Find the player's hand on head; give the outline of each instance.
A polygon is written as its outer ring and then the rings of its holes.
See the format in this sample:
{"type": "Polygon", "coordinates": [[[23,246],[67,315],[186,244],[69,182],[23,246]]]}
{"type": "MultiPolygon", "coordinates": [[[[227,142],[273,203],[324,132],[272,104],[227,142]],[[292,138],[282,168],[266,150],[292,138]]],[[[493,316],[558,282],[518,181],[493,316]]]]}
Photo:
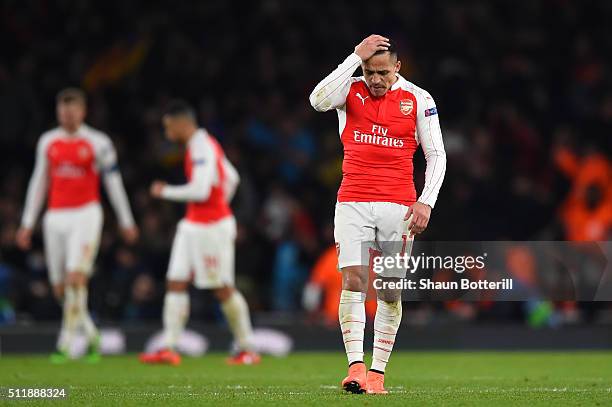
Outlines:
{"type": "Polygon", "coordinates": [[[121,234],[124,241],[128,244],[132,244],[136,243],[139,237],[139,230],[137,226],[131,226],[129,227],[125,227],[121,229],[121,234]]]}
{"type": "Polygon", "coordinates": [[[31,242],[32,230],[28,228],[20,227],[22,228],[19,228],[16,234],[16,243],[18,247],[22,250],[29,250],[31,247],[31,242]]]}
{"type": "Polygon", "coordinates": [[[166,184],[165,182],[156,180],[151,185],[150,189],[150,193],[153,197],[157,198],[161,198],[162,192],[166,184]]]}
{"type": "Polygon", "coordinates": [[[373,34],[364,39],[361,43],[356,46],[354,52],[364,61],[368,59],[374,55],[378,51],[382,51],[387,50],[390,46],[389,39],[380,35],[373,34]]]}
{"type": "Polygon", "coordinates": [[[416,202],[411,206],[410,206],[404,218],[405,222],[410,219],[408,226],[411,235],[421,234],[427,227],[431,214],[431,207],[428,205],[420,202],[416,202]]]}

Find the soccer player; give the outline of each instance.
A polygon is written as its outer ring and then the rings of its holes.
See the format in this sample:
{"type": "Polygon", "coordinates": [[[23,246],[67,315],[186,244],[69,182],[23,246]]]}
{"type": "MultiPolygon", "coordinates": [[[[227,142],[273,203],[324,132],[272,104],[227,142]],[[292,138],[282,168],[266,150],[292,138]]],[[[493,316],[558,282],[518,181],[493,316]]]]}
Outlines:
{"type": "Polygon", "coordinates": [[[188,103],[178,100],[170,103],[162,119],[166,136],[170,140],[187,146],[184,165],[187,183],[183,185],[168,185],[160,180],[152,183],[150,190],[153,197],[182,202],[187,202],[186,216],[178,225],[172,248],[167,277],[167,289],[164,301],[163,319],[165,347],[154,353],[140,355],[142,363],[162,363],[176,365],[180,363],[180,355],[176,351],[176,344],[187,322],[190,306],[187,290],[192,279],[196,288],[212,289],[214,295],[221,304],[221,309],[237,342],[239,351],[226,361],[230,364],[254,364],[260,361],[259,355],[253,351],[252,330],[248,306],[243,296],[234,286],[234,248],[236,233],[236,222],[229,205],[239,182],[239,174],[226,157],[219,143],[204,129],[198,128],[195,111],[188,103]]]}
{"type": "Polygon", "coordinates": [[[51,355],[51,362],[60,363],[68,360],[69,347],[78,329],[83,329],[89,342],[86,358],[91,362],[99,361],[99,334],[89,314],[87,305],[88,283],[98,249],[103,221],[103,212],[100,203],[99,178],[102,174],[106,190],[119,222],[123,239],[130,244],[138,239],[138,230],[135,225],[121,176],[118,170],[116,153],[111,140],[107,135],[85,124],[86,108],[86,96],[80,89],[68,88],[58,93],[56,109],[59,126],[43,134],[38,142],[34,170],[30,180],[21,225],[16,237],[17,245],[24,250],[30,249],[32,232],[48,191],[47,211],[43,219],[43,238],[49,279],[56,297],[63,305],[63,319],[56,352],[51,355]]]}
{"type": "MultiPolygon", "coordinates": [[[[446,160],[436,106],[429,93],[403,78],[399,73],[401,64],[397,52],[388,39],[379,35],[371,35],[363,40],[339,66],[316,86],[310,96],[310,104],[319,112],[335,109],[338,115],[340,138],[344,148],[343,177],[338,194],[335,212],[335,239],[339,254],[339,264],[342,274],[342,290],[339,308],[339,319],[349,365],[348,375],[342,382],[343,388],[348,392],[377,394],[385,393],[384,374],[401,320],[402,313],[401,294],[399,290],[383,289],[377,290],[377,309],[374,321],[374,343],[371,369],[367,373],[363,360],[363,343],[365,319],[364,300],[367,292],[369,259],[367,254],[380,251],[385,256],[410,254],[414,235],[423,232],[427,225],[445,174],[446,160]],[[420,143],[426,158],[425,186],[417,200],[413,177],[413,156],[420,143]],[[351,77],[360,65],[364,74],[360,77],[351,77]]],[[[396,281],[405,276],[407,270],[398,267],[384,270],[380,277],[382,281],[396,281]]]]}

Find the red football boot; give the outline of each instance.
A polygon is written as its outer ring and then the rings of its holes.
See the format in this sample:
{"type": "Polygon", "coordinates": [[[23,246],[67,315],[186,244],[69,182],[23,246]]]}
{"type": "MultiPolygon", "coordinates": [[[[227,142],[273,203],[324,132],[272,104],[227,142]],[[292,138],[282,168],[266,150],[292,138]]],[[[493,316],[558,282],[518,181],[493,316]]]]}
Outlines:
{"type": "Polygon", "coordinates": [[[181,364],[181,358],[180,354],[170,349],[166,348],[165,349],[161,349],[156,352],[150,353],[142,353],[139,358],[142,363],[151,364],[166,364],[175,366],[181,364]]]}
{"type": "Polygon", "coordinates": [[[261,359],[260,355],[255,352],[249,351],[241,351],[236,354],[226,359],[226,363],[229,365],[252,365],[260,363],[261,359]]]}

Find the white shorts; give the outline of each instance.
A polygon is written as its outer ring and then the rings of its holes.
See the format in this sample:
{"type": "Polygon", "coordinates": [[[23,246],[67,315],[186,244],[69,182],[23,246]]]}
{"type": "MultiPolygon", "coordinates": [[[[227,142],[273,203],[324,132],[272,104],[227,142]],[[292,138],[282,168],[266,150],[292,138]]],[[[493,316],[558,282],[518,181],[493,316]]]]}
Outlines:
{"type": "MultiPolygon", "coordinates": [[[[339,268],[358,265],[371,266],[372,256],[378,255],[394,257],[398,254],[402,255],[411,253],[414,236],[410,236],[408,229],[408,222],[403,220],[409,207],[400,204],[387,202],[337,202],[335,210],[334,227],[334,233],[338,256],[339,268]]],[[[382,272],[380,276],[403,278],[406,274],[406,269],[389,268],[382,272]]]]}
{"type": "Polygon", "coordinates": [[[190,281],[193,276],[193,284],[198,288],[219,288],[226,285],[234,286],[234,260],[236,229],[236,221],[232,215],[217,222],[204,224],[192,222],[184,219],[179,222],[173,243],[167,277],[168,281],[190,281]]]}
{"type": "Polygon", "coordinates": [[[60,209],[51,209],[46,212],[43,219],[43,235],[46,260],[50,283],[54,285],[63,283],[66,272],[80,272],[90,276],[92,272],[94,261],[98,251],[103,222],[103,212],[101,206],[97,201],[76,208],[60,209]]]}

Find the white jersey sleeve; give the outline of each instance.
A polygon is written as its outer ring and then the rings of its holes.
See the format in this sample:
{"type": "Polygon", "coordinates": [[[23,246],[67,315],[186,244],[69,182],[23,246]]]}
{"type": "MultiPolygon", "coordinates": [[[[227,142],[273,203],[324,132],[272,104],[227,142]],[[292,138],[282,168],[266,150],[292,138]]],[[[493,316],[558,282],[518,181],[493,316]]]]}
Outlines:
{"type": "Polygon", "coordinates": [[[133,216],[120,172],[116,170],[105,173],[103,178],[106,191],[112,206],[115,212],[120,225],[125,228],[134,226],[135,222],[133,216]]]}
{"type": "Polygon", "coordinates": [[[131,227],[135,224],[133,216],[120,172],[118,167],[116,151],[110,139],[107,135],[101,133],[99,150],[96,157],[98,168],[103,177],[104,184],[110,203],[114,210],[120,225],[124,228],[131,227]]]}
{"type": "Polygon", "coordinates": [[[29,182],[21,224],[25,228],[32,229],[34,226],[42,208],[46,197],[49,181],[47,153],[47,149],[51,135],[43,135],[38,142],[36,150],[35,164],[33,172],[29,182]]]}
{"type": "Polygon", "coordinates": [[[237,188],[240,182],[240,177],[238,172],[236,169],[226,157],[224,157],[223,164],[225,177],[224,182],[223,189],[226,202],[230,203],[234,196],[237,188]]]}
{"type": "Polygon", "coordinates": [[[188,145],[192,169],[190,182],[182,185],[166,185],[162,191],[162,197],[169,200],[181,202],[199,202],[206,201],[210,195],[213,184],[217,182],[218,174],[215,163],[215,155],[213,147],[206,137],[200,137],[194,136],[188,145]]]}
{"type": "Polygon", "coordinates": [[[316,86],[309,97],[310,103],[315,110],[321,112],[339,108],[345,105],[352,81],[353,81],[352,75],[361,63],[361,59],[357,54],[352,53],[333,71],[318,84],[316,86]]]}
{"type": "Polygon", "coordinates": [[[426,161],[425,184],[418,201],[428,205],[433,208],[435,204],[445,175],[446,167],[446,154],[444,148],[437,109],[434,101],[430,94],[420,88],[415,94],[417,101],[416,133],[417,141],[422,146],[426,161]]]}

